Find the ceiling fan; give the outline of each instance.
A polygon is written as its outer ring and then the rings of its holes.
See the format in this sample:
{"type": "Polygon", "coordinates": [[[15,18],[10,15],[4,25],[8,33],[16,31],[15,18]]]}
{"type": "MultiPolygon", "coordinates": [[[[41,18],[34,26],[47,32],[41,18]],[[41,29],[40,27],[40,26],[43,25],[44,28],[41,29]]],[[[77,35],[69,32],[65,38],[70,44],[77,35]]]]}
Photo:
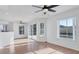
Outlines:
{"type": "Polygon", "coordinates": [[[48,12],[46,11],[55,12],[57,11],[51,8],[58,7],[60,5],[53,5],[47,6],[49,5],[44,5],[43,7],[34,5],[31,5],[34,7],[42,9],[35,12],[36,13],[37,13],[41,11],[45,10],[44,13],[45,14],[48,12]]]}

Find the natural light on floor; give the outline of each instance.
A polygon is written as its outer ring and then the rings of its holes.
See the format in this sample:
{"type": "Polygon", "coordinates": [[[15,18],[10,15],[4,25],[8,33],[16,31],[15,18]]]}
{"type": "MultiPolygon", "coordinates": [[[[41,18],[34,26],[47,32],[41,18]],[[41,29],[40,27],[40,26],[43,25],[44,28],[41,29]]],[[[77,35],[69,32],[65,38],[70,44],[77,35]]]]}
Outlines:
{"type": "Polygon", "coordinates": [[[65,54],[63,53],[58,51],[48,47],[49,48],[40,49],[36,51],[32,52],[25,53],[28,54],[65,54]]]}

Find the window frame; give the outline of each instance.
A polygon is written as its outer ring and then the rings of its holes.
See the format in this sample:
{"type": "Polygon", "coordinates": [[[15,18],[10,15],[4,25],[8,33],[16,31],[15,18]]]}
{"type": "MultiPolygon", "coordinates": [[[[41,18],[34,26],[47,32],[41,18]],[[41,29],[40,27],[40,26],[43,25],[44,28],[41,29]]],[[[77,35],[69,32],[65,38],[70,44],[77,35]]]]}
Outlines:
{"type": "Polygon", "coordinates": [[[35,35],[36,37],[37,33],[37,24],[33,24],[32,28],[33,30],[32,36],[33,35],[35,35]]]}
{"type": "Polygon", "coordinates": [[[44,23],[40,23],[40,35],[44,35],[45,29],[44,31],[45,25],[44,23]],[[43,33],[42,34],[42,32],[43,32],[43,33]]]}
{"type": "Polygon", "coordinates": [[[65,19],[73,18],[73,37],[72,38],[68,38],[68,39],[72,39],[75,40],[76,33],[75,35],[76,31],[76,28],[75,30],[76,26],[76,17],[72,16],[74,17],[68,17],[61,19],[60,18],[57,22],[57,38],[60,39],[67,39],[64,37],[60,37],[60,27],[59,29],[60,25],[60,20],[67,20],[65,19]]]}

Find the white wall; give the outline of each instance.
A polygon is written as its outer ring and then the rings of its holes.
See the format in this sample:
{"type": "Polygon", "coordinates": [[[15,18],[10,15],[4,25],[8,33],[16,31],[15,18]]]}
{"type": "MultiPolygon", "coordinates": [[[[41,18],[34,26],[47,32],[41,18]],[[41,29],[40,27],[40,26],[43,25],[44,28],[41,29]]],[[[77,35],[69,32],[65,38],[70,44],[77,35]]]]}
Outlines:
{"type": "Polygon", "coordinates": [[[12,32],[0,32],[0,48],[3,48],[8,45],[11,44],[11,40],[14,40],[14,33],[12,32]]]}
{"type": "Polygon", "coordinates": [[[53,15],[49,17],[49,19],[47,21],[47,41],[50,43],[56,44],[61,46],[69,48],[74,49],[79,51],[79,8],[74,8],[76,9],[72,9],[64,12],[56,15],[54,17],[53,15]],[[58,39],[57,36],[57,21],[60,19],[68,17],[73,17],[71,16],[76,17],[76,28],[75,26],[76,31],[76,35],[75,40],[71,39],[65,39],[67,38],[60,39],[62,38],[58,39]]]}
{"type": "Polygon", "coordinates": [[[42,41],[42,42],[46,41],[46,36],[47,38],[46,33],[46,24],[47,18],[35,18],[34,20],[28,23],[28,37],[29,39],[33,39],[38,41],[42,41]],[[37,35],[31,35],[33,36],[29,35],[30,29],[30,25],[32,25],[35,24],[37,25],[37,35]],[[44,35],[41,36],[40,33],[40,23],[44,23],[45,25],[45,31],[44,35]]]}
{"type": "Polygon", "coordinates": [[[0,24],[8,24],[8,22],[6,21],[2,21],[1,19],[0,24]]]}
{"type": "Polygon", "coordinates": [[[11,32],[13,32],[13,22],[10,22],[9,21],[8,26],[7,30],[11,32]]]}

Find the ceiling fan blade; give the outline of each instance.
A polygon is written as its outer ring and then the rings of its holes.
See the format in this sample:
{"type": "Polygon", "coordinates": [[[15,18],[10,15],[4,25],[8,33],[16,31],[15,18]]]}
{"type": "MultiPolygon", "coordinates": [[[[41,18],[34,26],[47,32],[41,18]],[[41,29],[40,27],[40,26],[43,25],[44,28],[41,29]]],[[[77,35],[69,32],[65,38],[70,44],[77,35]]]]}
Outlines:
{"type": "Polygon", "coordinates": [[[42,9],[34,12],[37,13],[44,10],[42,9]]]}
{"type": "Polygon", "coordinates": [[[39,6],[34,5],[31,6],[33,7],[40,8],[44,8],[39,6]]]}
{"type": "Polygon", "coordinates": [[[56,10],[48,9],[48,11],[55,12],[56,12],[56,10]]]}
{"type": "Polygon", "coordinates": [[[58,6],[60,5],[50,5],[52,6],[48,6],[48,8],[53,8],[58,6]]]}

